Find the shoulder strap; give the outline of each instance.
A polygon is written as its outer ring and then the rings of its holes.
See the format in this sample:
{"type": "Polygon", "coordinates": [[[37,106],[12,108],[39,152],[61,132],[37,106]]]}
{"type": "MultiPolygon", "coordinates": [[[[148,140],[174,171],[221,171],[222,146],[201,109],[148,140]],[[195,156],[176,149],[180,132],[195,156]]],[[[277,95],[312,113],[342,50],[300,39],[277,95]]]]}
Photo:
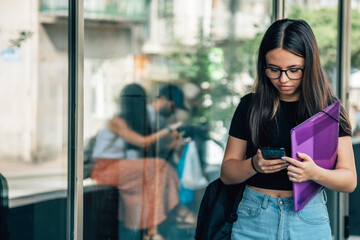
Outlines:
{"type": "Polygon", "coordinates": [[[243,194],[246,184],[247,183],[242,183],[242,184],[236,197],[235,201],[233,205],[232,210],[229,217],[228,222],[230,222],[232,223],[236,221],[238,216],[237,217],[237,212],[238,206],[242,198],[243,194]]]}

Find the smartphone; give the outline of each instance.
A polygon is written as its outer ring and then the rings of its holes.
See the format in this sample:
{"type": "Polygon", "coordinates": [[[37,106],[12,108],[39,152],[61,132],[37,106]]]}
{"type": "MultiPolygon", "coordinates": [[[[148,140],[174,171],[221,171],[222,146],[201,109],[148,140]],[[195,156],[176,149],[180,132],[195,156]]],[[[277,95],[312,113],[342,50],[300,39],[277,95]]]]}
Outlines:
{"type": "Polygon", "coordinates": [[[283,156],[285,156],[285,149],[283,147],[279,148],[264,147],[260,147],[262,154],[264,158],[265,159],[270,160],[275,159],[279,159],[283,156]]]}

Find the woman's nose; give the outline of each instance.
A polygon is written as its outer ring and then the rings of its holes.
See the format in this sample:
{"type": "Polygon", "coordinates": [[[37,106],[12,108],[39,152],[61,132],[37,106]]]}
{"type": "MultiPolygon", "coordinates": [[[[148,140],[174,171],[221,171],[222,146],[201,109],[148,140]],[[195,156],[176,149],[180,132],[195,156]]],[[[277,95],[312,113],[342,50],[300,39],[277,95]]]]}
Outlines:
{"type": "Polygon", "coordinates": [[[281,72],[281,74],[279,80],[281,82],[285,82],[289,81],[289,79],[287,75],[286,76],[286,72],[281,72]]]}

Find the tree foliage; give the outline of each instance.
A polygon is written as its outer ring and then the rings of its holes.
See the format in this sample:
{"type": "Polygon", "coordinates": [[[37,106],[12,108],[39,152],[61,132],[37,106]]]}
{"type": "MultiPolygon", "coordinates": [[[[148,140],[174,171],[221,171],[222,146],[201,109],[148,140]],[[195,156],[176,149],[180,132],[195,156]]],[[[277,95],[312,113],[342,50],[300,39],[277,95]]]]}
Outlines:
{"type": "Polygon", "coordinates": [[[9,40],[10,44],[10,48],[20,48],[23,43],[29,39],[30,39],[33,34],[33,32],[25,30],[19,32],[19,36],[15,39],[11,39],[9,40]]]}
{"type": "MultiPolygon", "coordinates": [[[[249,86],[242,86],[243,90],[236,86],[236,80],[240,73],[247,72],[254,80],[256,77],[256,72],[257,52],[265,30],[259,29],[252,39],[230,39],[220,45],[212,40],[211,36],[205,39],[200,32],[199,39],[199,44],[191,48],[179,44],[176,51],[169,56],[178,66],[178,74],[179,78],[195,83],[200,86],[207,82],[208,88],[202,88],[202,106],[193,113],[195,123],[203,121],[209,124],[209,129],[215,129],[220,125],[228,127],[230,123],[231,117],[240,98],[243,94],[250,91],[249,86]],[[212,62],[209,53],[215,48],[221,48],[223,52],[223,60],[221,64],[226,73],[222,78],[214,80],[211,77],[211,67],[212,62]]],[[[298,7],[293,7],[287,17],[295,19],[304,19],[309,23],[313,30],[318,43],[321,60],[322,65],[326,71],[331,73],[336,69],[338,33],[337,8],[328,7],[319,9],[306,9],[298,7]]],[[[360,37],[360,11],[352,11],[351,59],[352,67],[360,69],[360,45],[356,44],[360,37]]]]}
{"type": "MultiPolygon", "coordinates": [[[[312,28],[318,43],[321,61],[322,65],[326,71],[331,72],[336,67],[338,34],[337,8],[330,8],[330,7],[312,10],[307,9],[305,12],[303,8],[295,7],[291,9],[288,15],[289,18],[306,20],[312,28]]],[[[352,13],[351,30],[351,63],[353,68],[360,69],[360,45],[356,43],[360,40],[360,12],[354,9],[352,13]]],[[[238,56],[247,56],[247,63],[243,61],[241,65],[249,69],[251,76],[255,76],[254,68],[250,66],[256,66],[255,58],[249,58],[248,55],[256,53],[261,39],[263,35],[263,32],[259,32],[254,38],[247,41],[239,46],[238,56]]]]}
{"type": "Polygon", "coordinates": [[[357,44],[360,39],[360,11],[356,10],[353,10],[352,13],[352,19],[351,26],[352,24],[351,30],[352,28],[351,37],[351,63],[352,67],[360,70],[360,45],[358,44],[357,44]]]}

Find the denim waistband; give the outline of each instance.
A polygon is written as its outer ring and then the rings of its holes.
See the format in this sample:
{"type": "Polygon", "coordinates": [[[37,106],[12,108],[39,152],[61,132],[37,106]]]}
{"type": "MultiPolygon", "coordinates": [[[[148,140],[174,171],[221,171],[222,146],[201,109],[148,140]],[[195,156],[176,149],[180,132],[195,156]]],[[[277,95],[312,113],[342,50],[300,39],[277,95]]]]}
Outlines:
{"type": "MultiPolygon", "coordinates": [[[[283,198],[279,197],[275,197],[262,193],[250,188],[247,185],[244,191],[243,198],[246,199],[256,202],[262,205],[262,208],[267,208],[268,205],[275,206],[289,205],[293,206],[293,197],[287,197],[283,198]]],[[[323,189],[316,195],[313,198],[308,204],[325,203],[327,199],[326,196],[325,190],[323,189]]]]}

